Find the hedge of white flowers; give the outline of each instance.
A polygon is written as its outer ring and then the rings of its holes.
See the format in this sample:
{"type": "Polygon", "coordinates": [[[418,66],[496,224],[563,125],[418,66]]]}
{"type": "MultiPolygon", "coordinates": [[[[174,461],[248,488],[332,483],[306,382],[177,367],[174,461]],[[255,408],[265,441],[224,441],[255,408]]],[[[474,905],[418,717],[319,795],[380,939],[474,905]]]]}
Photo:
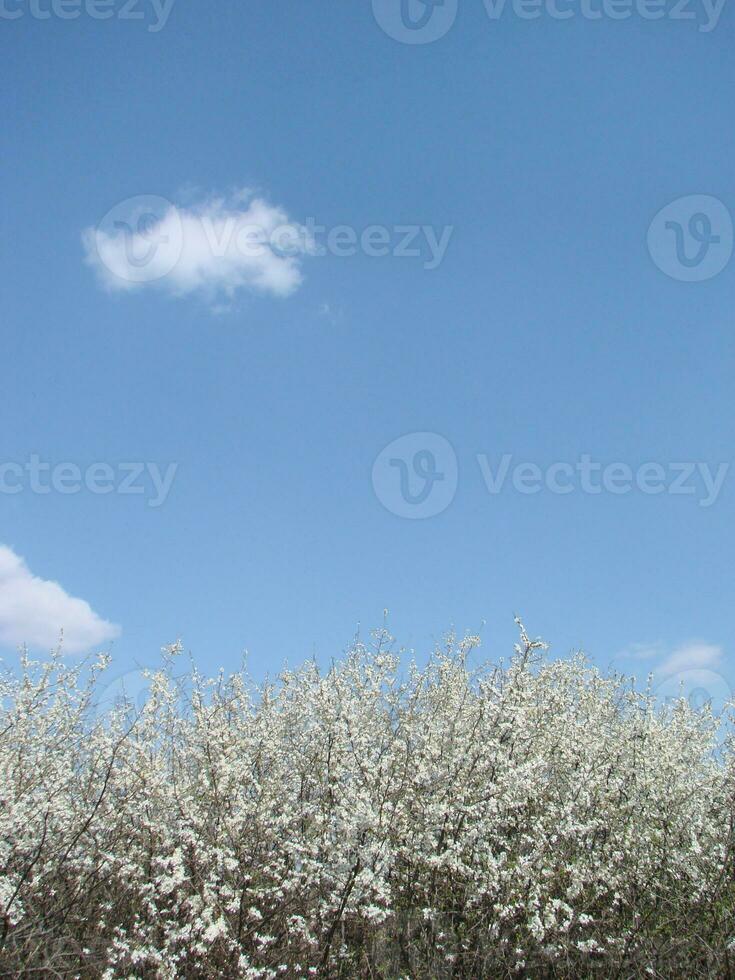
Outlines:
{"type": "Polygon", "coordinates": [[[662,707],[623,678],[603,676],[582,657],[552,663],[521,626],[521,640],[507,664],[470,670],[474,637],[436,652],[424,668],[400,663],[383,631],[324,672],[311,663],[259,689],[243,673],[206,679],[195,671],[182,683],[180,645],[168,649],[142,706],[118,703],[102,715],[93,709],[109,663],[105,657],[86,667],[28,660],[0,680],[0,977],[169,978],[729,977],[735,975],[735,771],[726,723],[682,700],[662,707]]]}

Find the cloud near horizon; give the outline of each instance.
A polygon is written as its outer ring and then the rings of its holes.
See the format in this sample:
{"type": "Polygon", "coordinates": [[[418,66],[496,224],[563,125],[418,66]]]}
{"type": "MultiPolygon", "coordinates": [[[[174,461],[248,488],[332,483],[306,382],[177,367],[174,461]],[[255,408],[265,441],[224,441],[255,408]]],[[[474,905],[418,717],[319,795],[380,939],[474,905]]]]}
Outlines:
{"type": "Polygon", "coordinates": [[[160,197],[144,196],[129,199],[111,210],[96,228],[86,228],[82,235],[86,263],[94,269],[101,282],[111,291],[127,291],[155,287],[173,296],[198,294],[210,302],[232,301],[240,291],[286,297],[293,293],[303,282],[301,267],[303,257],[313,253],[313,239],[304,226],[291,221],[284,210],[247,191],[241,191],[227,198],[210,197],[198,204],[179,207],[160,197]]]}
{"type": "Polygon", "coordinates": [[[0,545],[0,646],[9,647],[27,646],[32,649],[49,651],[57,646],[63,630],[63,650],[71,654],[83,653],[120,635],[120,628],[98,616],[86,601],[71,596],[56,582],[42,579],[32,574],[24,560],[8,546],[0,545]]]}
{"type": "Polygon", "coordinates": [[[669,677],[684,671],[701,670],[716,670],[723,666],[724,652],[721,646],[699,642],[693,642],[677,648],[660,663],[656,667],[656,673],[663,677],[669,677]]]}
{"type": "Polygon", "coordinates": [[[636,643],[621,652],[620,656],[626,659],[640,662],[657,661],[651,665],[651,670],[659,677],[667,677],[685,671],[701,669],[715,670],[724,666],[725,653],[722,646],[701,641],[692,641],[678,646],[668,652],[664,643],[636,643]]]}

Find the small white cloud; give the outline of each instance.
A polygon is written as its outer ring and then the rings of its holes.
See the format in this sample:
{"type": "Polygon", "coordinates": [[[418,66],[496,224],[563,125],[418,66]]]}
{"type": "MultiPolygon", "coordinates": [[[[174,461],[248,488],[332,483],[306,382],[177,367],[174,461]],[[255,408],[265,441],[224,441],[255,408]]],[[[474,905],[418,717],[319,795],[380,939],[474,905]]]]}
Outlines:
{"type": "Polygon", "coordinates": [[[243,189],[226,198],[207,198],[202,203],[177,206],[163,198],[151,196],[131,198],[112,209],[96,228],[87,228],[82,235],[85,258],[107,288],[119,291],[156,287],[176,296],[199,294],[209,302],[221,304],[221,299],[232,300],[239,291],[257,292],[283,297],[292,294],[303,281],[301,266],[304,257],[314,251],[313,237],[304,226],[291,221],[284,210],[243,189]]]}
{"type": "Polygon", "coordinates": [[[686,671],[701,670],[705,669],[715,670],[722,666],[724,652],[721,646],[703,643],[691,643],[677,648],[657,666],[656,673],[661,676],[668,677],[686,671]]]}
{"type": "Polygon", "coordinates": [[[669,650],[662,641],[631,644],[617,656],[628,662],[627,670],[635,663],[645,664],[645,668],[661,681],[682,673],[700,670],[719,670],[725,667],[725,655],[722,646],[694,640],[669,650]]]}
{"type": "Polygon", "coordinates": [[[68,595],[60,585],[33,575],[22,558],[9,547],[0,545],[0,646],[15,647],[24,644],[33,649],[49,650],[55,647],[63,629],[63,649],[70,654],[81,653],[119,636],[120,628],[99,617],[84,600],[68,595]]]}
{"type": "Polygon", "coordinates": [[[660,656],[664,653],[664,645],[659,641],[654,643],[648,642],[632,644],[620,652],[617,656],[621,658],[629,659],[639,661],[651,660],[660,656]]]}
{"type": "Polygon", "coordinates": [[[699,642],[694,642],[678,647],[657,666],[655,672],[656,685],[655,693],[660,702],[670,703],[685,699],[694,708],[700,708],[708,704],[715,714],[720,714],[733,697],[733,691],[727,676],[724,651],[721,646],[699,642]]]}
{"type": "Polygon", "coordinates": [[[644,664],[646,673],[652,677],[653,692],[660,703],[673,703],[683,699],[688,701],[693,708],[699,708],[707,704],[718,714],[733,697],[733,690],[728,679],[729,672],[724,650],[721,646],[701,641],[691,641],[671,649],[661,642],[633,644],[619,655],[629,666],[636,662],[644,664]]]}

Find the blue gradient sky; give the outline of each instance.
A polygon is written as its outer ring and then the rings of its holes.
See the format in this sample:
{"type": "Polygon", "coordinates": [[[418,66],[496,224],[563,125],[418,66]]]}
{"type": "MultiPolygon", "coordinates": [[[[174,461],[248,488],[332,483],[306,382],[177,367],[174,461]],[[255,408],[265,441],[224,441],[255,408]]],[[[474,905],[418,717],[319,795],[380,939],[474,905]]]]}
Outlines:
{"type": "Polygon", "coordinates": [[[487,492],[475,456],[508,454],[543,467],[587,454],[605,463],[727,462],[733,457],[734,262],[704,282],[684,282],[660,272],[647,251],[648,226],[660,208],[686,195],[711,195],[735,213],[732,43],[735,15],[727,4],[715,31],[701,32],[694,21],[489,19],[480,0],[461,2],[455,26],[431,45],[401,45],[378,28],[370,4],[177,0],[165,28],[154,34],[140,21],[0,19],[3,72],[2,109],[2,460],[24,462],[31,453],[51,462],[150,461],[179,468],[165,505],[152,509],[141,495],[0,494],[0,538],[42,579],[54,580],[123,630],[112,648],[118,666],[155,661],[159,646],[180,636],[202,668],[233,667],[246,647],[256,676],[312,655],[326,661],[346,645],[357,627],[380,624],[385,606],[397,640],[423,654],[448,627],[482,631],[488,656],[508,652],[516,612],[561,655],[582,646],[603,665],[639,644],[663,657],[694,641],[718,648],[719,671],[733,681],[733,473],[712,507],[686,495],[487,492]],[[455,228],[446,256],[434,271],[413,257],[306,257],[303,285],[286,298],[242,292],[224,313],[198,293],[178,298],[156,289],[110,293],[85,261],[81,234],[123,199],[146,193],[179,202],[252,186],[296,220],[350,226],[419,224],[455,228]],[[382,506],[371,483],[372,464],[387,444],[414,432],[438,433],[452,445],[460,468],[456,495],[443,512],[423,521],[400,518],[382,506]]]}

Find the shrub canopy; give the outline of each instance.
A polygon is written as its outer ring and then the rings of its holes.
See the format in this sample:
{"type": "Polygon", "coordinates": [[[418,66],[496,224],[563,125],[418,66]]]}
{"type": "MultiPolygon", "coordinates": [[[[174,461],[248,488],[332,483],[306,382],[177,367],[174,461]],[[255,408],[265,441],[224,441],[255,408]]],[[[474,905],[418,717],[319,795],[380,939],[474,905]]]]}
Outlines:
{"type": "Polygon", "coordinates": [[[105,657],[88,668],[29,661],[0,681],[0,975],[121,978],[430,977],[735,977],[734,775],[732,741],[709,709],[694,710],[684,699],[662,706],[621,677],[600,675],[582,656],[550,663],[521,626],[521,640],[508,663],[470,671],[467,659],[477,640],[451,641],[424,666],[402,666],[383,630],[322,673],[313,662],[258,689],[243,673],[206,679],[193,669],[185,684],[177,675],[181,646],[168,647],[161,669],[150,673],[144,704],[116,703],[101,714],[95,708],[109,663],[105,657]]]}

